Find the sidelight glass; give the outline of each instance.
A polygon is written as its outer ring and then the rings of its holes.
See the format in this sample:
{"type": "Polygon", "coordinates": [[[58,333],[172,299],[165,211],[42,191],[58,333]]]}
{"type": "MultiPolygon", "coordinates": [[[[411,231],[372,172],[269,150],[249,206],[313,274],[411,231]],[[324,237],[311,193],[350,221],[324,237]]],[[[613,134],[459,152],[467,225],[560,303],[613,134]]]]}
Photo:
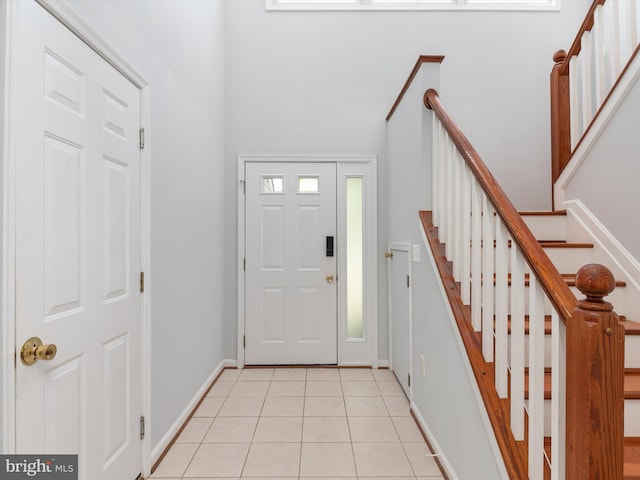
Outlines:
{"type": "Polygon", "coordinates": [[[348,338],[363,339],[363,321],[364,299],[363,295],[364,279],[363,261],[364,243],[364,210],[363,177],[346,177],[346,252],[347,274],[347,328],[348,338]]]}

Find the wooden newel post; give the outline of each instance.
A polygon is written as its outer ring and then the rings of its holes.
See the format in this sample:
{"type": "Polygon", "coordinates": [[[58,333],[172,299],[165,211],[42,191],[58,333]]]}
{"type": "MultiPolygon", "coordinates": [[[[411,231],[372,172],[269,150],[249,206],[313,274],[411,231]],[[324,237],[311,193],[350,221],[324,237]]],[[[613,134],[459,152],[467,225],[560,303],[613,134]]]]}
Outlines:
{"type": "Polygon", "coordinates": [[[564,72],[564,65],[567,53],[563,50],[560,50],[553,55],[554,65],[550,77],[551,132],[552,158],[552,185],[556,181],[562,171],[568,162],[571,154],[571,135],[570,112],[569,81],[569,74],[564,72]]]}
{"type": "Polygon", "coordinates": [[[579,301],[566,327],[566,403],[567,407],[566,424],[567,439],[566,480],[621,480],[623,475],[624,399],[624,329],[611,304],[602,299],[616,288],[614,277],[606,267],[590,263],[579,270],[576,280],[577,288],[587,297],[579,301]]]}

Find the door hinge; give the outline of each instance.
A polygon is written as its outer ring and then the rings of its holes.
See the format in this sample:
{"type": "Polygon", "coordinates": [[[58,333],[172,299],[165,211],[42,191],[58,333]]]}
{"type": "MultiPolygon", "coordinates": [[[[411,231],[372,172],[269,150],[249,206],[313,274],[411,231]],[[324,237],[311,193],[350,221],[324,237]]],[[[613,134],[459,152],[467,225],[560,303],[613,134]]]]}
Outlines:
{"type": "Polygon", "coordinates": [[[407,288],[411,287],[410,286],[410,276],[408,275],[406,276],[406,280],[407,288]]]}
{"type": "Polygon", "coordinates": [[[145,435],[145,418],[146,417],[142,416],[140,418],[140,438],[141,440],[144,439],[145,435]]]}
{"type": "Polygon", "coordinates": [[[145,284],[144,273],[145,272],[140,272],[140,293],[144,293],[145,284]]]}
{"type": "Polygon", "coordinates": [[[411,384],[411,374],[408,374],[408,385],[410,388],[411,384]]]}
{"type": "Polygon", "coordinates": [[[145,145],[145,132],[144,128],[141,127],[139,130],[139,147],[141,150],[144,149],[145,145]]]}
{"type": "Polygon", "coordinates": [[[244,180],[240,180],[240,182],[242,185],[243,190],[243,194],[246,194],[246,181],[244,180]]]}
{"type": "Polygon", "coordinates": [[[246,348],[246,336],[243,335],[243,348],[246,348]]]}
{"type": "Polygon", "coordinates": [[[243,258],[243,270],[246,271],[246,258],[243,258]]]}

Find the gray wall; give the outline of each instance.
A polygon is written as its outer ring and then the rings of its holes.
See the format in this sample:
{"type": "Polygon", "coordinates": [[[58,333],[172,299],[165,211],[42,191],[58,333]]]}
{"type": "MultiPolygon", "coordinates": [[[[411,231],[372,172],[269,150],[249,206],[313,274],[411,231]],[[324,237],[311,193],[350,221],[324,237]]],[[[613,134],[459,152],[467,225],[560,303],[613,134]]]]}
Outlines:
{"type": "Polygon", "coordinates": [[[431,209],[432,128],[433,114],[421,106],[420,100],[427,86],[438,88],[441,65],[425,63],[387,126],[387,156],[390,166],[385,179],[388,194],[389,236],[391,241],[407,242],[420,247],[420,262],[412,261],[412,334],[413,370],[412,375],[413,399],[459,479],[494,480],[502,477],[500,467],[491,446],[492,433],[488,433],[482,418],[483,412],[474,395],[474,382],[468,374],[466,353],[458,344],[456,327],[452,326],[446,302],[440,290],[438,272],[434,270],[425,247],[417,212],[421,209],[431,209]],[[424,377],[421,371],[421,354],[427,363],[424,377]]]}
{"type": "Polygon", "coordinates": [[[439,287],[439,279],[431,264],[423,241],[420,241],[421,263],[412,263],[413,305],[413,359],[414,371],[412,378],[414,401],[424,418],[457,476],[461,480],[496,480],[504,477],[499,473],[505,469],[491,448],[491,437],[483,421],[487,411],[478,405],[474,392],[474,386],[467,369],[468,359],[463,349],[458,347],[456,336],[460,334],[452,326],[446,304],[439,287]],[[426,376],[422,377],[420,354],[425,358],[426,376]]]}
{"type": "Polygon", "coordinates": [[[151,202],[152,368],[151,389],[152,403],[151,444],[153,448],[175,421],[222,359],[223,303],[223,179],[222,174],[223,90],[223,26],[222,3],[218,1],[164,0],[131,1],[73,0],[71,6],[131,63],[147,77],[151,85],[151,202]]]}
{"type": "MultiPolygon", "coordinates": [[[[515,203],[521,210],[550,208],[549,109],[548,79],[554,50],[568,48],[591,2],[574,0],[563,0],[561,12],[265,12],[263,0],[243,0],[225,2],[225,211],[225,357],[236,358],[237,160],[237,154],[284,153],[324,154],[378,154],[380,173],[389,170],[385,156],[385,118],[419,54],[446,54],[441,73],[441,97],[515,203]]],[[[380,187],[379,249],[387,243],[388,219],[385,214],[388,195],[380,187]]],[[[386,352],[386,310],[381,300],[380,357],[386,352]]],[[[381,263],[379,296],[384,300],[386,271],[381,263]]]]}
{"type": "Polygon", "coordinates": [[[620,213],[625,210],[634,215],[639,213],[640,203],[640,191],[636,183],[640,176],[640,135],[638,135],[638,114],[640,107],[640,81],[636,80],[623,102],[602,132],[593,149],[589,152],[566,188],[565,195],[566,200],[579,199],[630,253],[636,260],[640,260],[640,223],[635,218],[630,222],[628,216],[620,213]]]}
{"type": "MultiPolygon", "coordinates": [[[[5,99],[5,74],[6,70],[0,68],[0,156],[4,156],[5,141],[4,138],[5,116],[6,109],[4,101],[5,99]]],[[[3,347],[5,339],[2,337],[3,331],[2,317],[0,315],[0,432],[3,431],[3,401],[3,362],[8,356],[3,347]]],[[[0,30],[0,66],[5,65],[6,33],[5,27],[6,23],[6,2],[0,2],[0,24],[2,27],[0,30]]],[[[3,199],[3,172],[0,170],[0,212],[4,211],[2,203],[3,199]]],[[[4,452],[3,440],[3,436],[0,434],[0,452],[4,452]]],[[[0,238],[2,238],[2,233],[3,223],[0,221],[0,238]]],[[[2,298],[0,295],[0,312],[3,312],[2,298]]],[[[2,277],[0,277],[0,291],[2,291],[2,277]]]]}

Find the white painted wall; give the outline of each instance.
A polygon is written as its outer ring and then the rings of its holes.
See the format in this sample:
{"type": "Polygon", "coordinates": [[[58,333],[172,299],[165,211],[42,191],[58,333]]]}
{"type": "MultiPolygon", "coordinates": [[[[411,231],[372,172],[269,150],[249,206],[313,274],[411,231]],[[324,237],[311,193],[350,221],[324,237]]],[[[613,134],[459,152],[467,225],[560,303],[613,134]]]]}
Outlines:
{"type": "Polygon", "coordinates": [[[423,240],[417,210],[432,209],[431,164],[433,113],[422,107],[420,101],[427,87],[438,88],[442,65],[424,63],[387,126],[387,157],[389,165],[385,187],[388,193],[389,234],[392,241],[409,242],[420,247],[420,262],[412,262],[412,374],[413,400],[437,441],[441,451],[459,479],[492,480],[503,478],[500,472],[504,469],[501,459],[492,450],[493,433],[487,429],[483,420],[486,416],[475,397],[475,379],[470,378],[466,353],[458,343],[456,327],[452,325],[447,304],[440,290],[438,274],[433,267],[423,240]],[[425,358],[427,368],[423,377],[420,356],[425,358]]]}
{"type": "MultiPolygon", "coordinates": [[[[463,347],[459,345],[457,327],[453,326],[448,307],[439,286],[440,281],[431,263],[424,242],[420,240],[421,262],[412,264],[413,293],[413,358],[414,372],[412,376],[413,400],[424,418],[447,460],[459,480],[489,480],[506,479],[504,464],[493,448],[496,443],[491,427],[485,423],[487,416],[484,406],[479,406],[477,387],[468,366],[468,359],[463,347]],[[425,358],[426,367],[424,377],[421,373],[421,355],[425,358]]],[[[416,233],[420,235],[416,224],[416,233]]]]}
{"type": "MultiPolygon", "coordinates": [[[[4,156],[5,141],[4,138],[5,116],[7,111],[5,107],[5,69],[0,69],[0,155],[4,156]]],[[[0,24],[2,27],[0,30],[0,66],[5,65],[6,46],[7,40],[6,36],[7,32],[6,25],[6,21],[7,7],[6,2],[0,2],[0,24]]],[[[3,431],[3,417],[2,413],[3,405],[3,360],[6,354],[3,349],[4,341],[2,320],[0,316],[0,432],[3,431]]],[[[3,198],[4,190],[3,186],[4,180],[4,172],[0,170],[0,212],[2,212],[3,206],[3,198]]],[[[3,440],[3,436],[0,434],[0,452],[4,452],[3,440]]],[[[0,295],[0,312],[3,312],[2,299],[0,295]]],[[[2,222],[0,222],[0,239],[3,235],[2,228],[2,222]]],[[[2,291],[2,278],[0,275],[0,291],[2,291]]]]}
{"type": "MultiPolygon", "coordinates": [[[[236,180],[236,155],[256,153],[353,154],[378,154],[380,182],[390,166],[385,157],[385,117],[419,54],[446,54],[441,73],[441,97],[519,209],[542,209],[550,207],[549,75],[554,50],[568,48],[591,2],[564,0],[561,12],[265,12],[263,0],[226,1],[225,6],[225,240],[225,357],[236,357],[236,180]]],[[[380,254],[380,357],[387,354],[385,264],[380,254]]],[[[388,218],[381,212],[379,223],[381,253],[388,240],[388,218]]],[[[380,212],[386,211],[388,193],[379,189],[380,212]]]]}
{"type": "Polygon", "coordinates": [[[636,262],[640,262],[640,222],[632,215],[637,214],[640,203],[640,191],[636,183],[640,175],[640,135],[638,135],[638,113],[640,106],[640,81],[636,81],[609,122],[604,128],[595,144],[586,156],[571,179],[565,187],[563,194],[565,201],[580,200],[586,207],[622,245],[634,258],[636,262]],[[624,210],[633,216],[623,214],[624,210]]]}
{"type": "Polygon", "coordinates": [[[222,334],[223,328],[223,237],[222,233],[223,211],[222,142],[223,122],[223,7],[221,1],[163,0],[131,1],[73,0],[68,3],[126,59],[147,77],[151,85],[151,126],[151,169],[152,369],[151,448],[157,444],[223,358],[222,334]]]}

